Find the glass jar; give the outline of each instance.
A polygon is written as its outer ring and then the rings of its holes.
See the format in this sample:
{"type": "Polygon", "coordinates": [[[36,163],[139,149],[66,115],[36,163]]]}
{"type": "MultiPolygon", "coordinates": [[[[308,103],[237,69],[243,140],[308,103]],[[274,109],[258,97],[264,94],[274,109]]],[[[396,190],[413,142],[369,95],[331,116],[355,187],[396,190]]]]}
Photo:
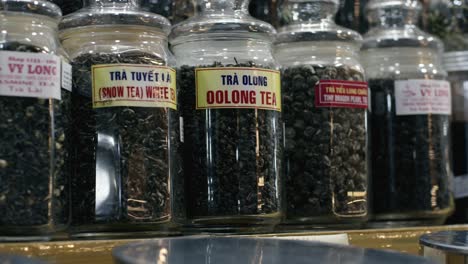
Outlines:
{"type": "Polygon", "coordinates": [[[366,123],[368,103],[368,89],[363,68],[359,60],[359,50],[362,38],[358,33],[336,25],[333,19],[338,9],[338,0],[311,0],[307,1],[287,0],[280,8],[288,18],[288,23],[281,27],[276,42],[276,55],[282,67],[282,87],[284,110],[283,118],[285,123],[286,218],[284,222],[286,229],[305,228],[319,228],[337,226],[359,225],[367,220],[368,211],[367,198],[367,128],[366,123]]]}
{"type": "Polygon", "coordinates": [[[68,137],[67,133],[70,101],[70,91],[61,88],[62,66],[58,51],[59,45],[57,27],[61,14],[59,7],[46,1],[30,0],[8,0],[0,2],[0,94],[0,233],[7,236],[11,235],[26,236],[47,235],[66,228],[69,221],[69,172],[67,159],[68,147],[67,143],[68,137]]]}
{"type": "Polygon", "coordinates": [[[247,9],[249,0],[198,0],[200,13],[186,21],[175,26],[170,39],[172,47],[177,59],[180,90],[181,113],[184,121],[184,164],[187,206],[187,228],[212,232],[248,232],[270,230],[275,223],[279,222],[281,214],[279,185],[280,181],[282,146],[282,125],[280,121],[281,106],[280,75],[272,53],[272,37],[275,32],[272,26],[249,16],[247,9]]]}
{"type": "Polygon", "coordinates": [[[171,181],[182,170],[176,161],[180,140],[178,135],[179,125],[177,106],[176,73],[173,68],[175,61],[168,48],[167,35],[170,25],[168,20],[156,14],[140,11],[138,0],[88,0],[83,9],[64,18],[60,25],[60,37],[73,65],[73,137],[72,215],[72,231],[75,236],[85,236],[91,233],[104,236],[127,235],[125,231],[140,232],[150,235],[152,231],[159,233],[165,232],[171,219],[171,181]]]}
{"type": "Polygon", "coordinates": [[[368,75],[371,92],[371,112],[372,180],[373,210],[375,225],[433,224],[442,223],[454,208],[449,184],[451,176],[449,137],[450,133],[449,120],[451,112],[451,100],[450,85],[445,79],[447,75],[441,63],[442,44],[438,39],[420,30],[416,25],[421,7],[417,0],[371,0],[367,7],[368,18],[372,27],[365,37],[361,55],[368,75]]]}
{"type": "Polygon", "coordinates": [[[461,51],[457,52],[449,52],[444,54],[444,65],[448,73],[448,79],[451,83],[452,93],[452,111],[453,111],[451,123],[452,162],[454,177],[454,189],[455,205],[456,209],[454,215],[449,218],[448,222],[451,224],[463,224],[468,222],[468,132],[468,51],[461,51]]]}

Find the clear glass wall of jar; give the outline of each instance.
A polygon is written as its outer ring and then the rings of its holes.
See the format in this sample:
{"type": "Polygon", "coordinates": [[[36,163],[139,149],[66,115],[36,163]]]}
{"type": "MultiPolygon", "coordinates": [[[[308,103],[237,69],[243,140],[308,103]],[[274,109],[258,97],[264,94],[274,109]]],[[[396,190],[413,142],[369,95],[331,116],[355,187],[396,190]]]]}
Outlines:
{"type": "Polygon", "coordinates": [[[280,121],[281,104],[280,75],[272,53],[272,36],[275,32],[271,25],[253,18],[247,13],[248,1],[198,0],[201,12],[188,20],[174,27],[171,38],[172,47],[177,59],[181,107],[184,123],[184,166],[186,186],[187,214],[186,225],[190,230],[216,232],[250,232],[271,230],[274,224],[279,222],[281,216],[280,197],[280,181],[282,146],[282,125],[280,121]]]}
{"type": "Polygon", "coordinates": [[[452,173],[450,164],[449,123],[451,108],[450,84],[445,80],[446,74],[441,61],[442,44],[437,38],[423,32],[416,26],[421,8],[418,1],[373,0],[368,3],[367,10],[368,18],[372,26],[370,30],[365,36],[362,55],[368,77],[371,91],[372,113],[371,117],[372,177],[373,210],[375,225],[435,224],[443,222],[453,209],[453,202],[449,184],[452,173]]]}
{"type": "Polygon", "coordinates": [[[282,86],[285,129],[285,186],[286,215],[284,229],[302,229],[347,226],[358,226],[367,220],[368,213],[367,196],[368,187],[367,176],[367,127],[368,89],[363,68],[359,60],[359,50],[362,39],[358,33],[336,25],[333,20],[338,8],[338,0],[318,0],[302,1],[288,0],[280,8],[286,23],[280,28],[276,43],[276,56],[282,67],[282,86]]]}
{"type": "Polygon", "coordinates": [[[72,218],[72,232],[77,236],[97,233],[107,236],[129,234],[125,232],[165,233],[172,218],[171,207],[172,179],[181,172],[177,156],[180,140],[178,135],[179,125],[177,106],[176,73],[172,68],[176,63],[168,48],[167,35],[170,25],[168,20],[158,15],[140,10],[138,0],[117,0],[113,1],[89,0],[83,9],[64,18],[60,25],[60,37],[74,67],[73,88],[73,137],[72,218]]]}
{"type": "Polygon", "coordinates": [[[449,52],[444,54],[444,66],[448,73],[448,79],[451,83],[452,93],[452,107],[451,132],[452,154],[452,162],[454,177],[453,189],[456,209],[453,215],[446,221],[451,224],[462,224],[468,222],[468,196],[466,191],[468,170],[468,51],[459,51],[457,52],[449,52]]]}
{"type": "Polygon", "coordinates": [[[58,53],[59,45],[57,27],[61,14],[59,7],[46,1],[14,0],[0,2],[0,66],[2,70],[0,77],[0,236],[7,236],[11,235],[24,236],[48,235],[66,228],[69,221],[69,170],[67,158],[68,150],[68,136],[67,131],[69,118],[70,92],[61,88],[61,60],[58,53]]]}

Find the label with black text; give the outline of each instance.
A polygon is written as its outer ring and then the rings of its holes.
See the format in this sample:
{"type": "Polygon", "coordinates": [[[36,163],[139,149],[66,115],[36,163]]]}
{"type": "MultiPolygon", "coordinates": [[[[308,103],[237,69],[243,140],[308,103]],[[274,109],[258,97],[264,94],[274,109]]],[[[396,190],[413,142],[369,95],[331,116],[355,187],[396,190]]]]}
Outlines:
{"type": "Polygon", "coordinates": [[[225,108],[236,109],[259,109],[281,111],[281,90],[280,75],[279,71],[266,69],[255,68],[229,67],[223,68],[200,68],[196,69],[196,109],[220,109],[225,108]]]}
{"type": "Polygon", "coordinates": [[[177,109],[176,76],[176,71],[172,68],[160,66],[148,65],[118,64],[111,64],[107,65],[93,65],[92,70],[93,94],[93,107],[97,108],[125,106],[141,107],[155,107],[177,109]]]}

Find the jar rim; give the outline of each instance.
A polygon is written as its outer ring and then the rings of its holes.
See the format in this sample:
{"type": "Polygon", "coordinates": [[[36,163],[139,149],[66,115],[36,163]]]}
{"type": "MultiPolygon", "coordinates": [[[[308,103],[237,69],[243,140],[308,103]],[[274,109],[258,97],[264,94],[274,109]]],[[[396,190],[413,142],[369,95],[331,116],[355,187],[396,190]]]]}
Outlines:
{"type": "Polygon", "coordinates": [[[449,52],[445,53],[443,57],[444,65],[447,71],[451,72],[462,71],[468,71],[468,51],[459,51],[455,52],[449,52]]]}
{"type": "Polygon", "coordinates": [[[135,30],[140,30],[155,33],[153,36],[163,39],[167,40],[167,34],[159,28],[146,25],[128,25],[108,24],[103,25],[96,25],[92,26],[88,25],[64,29],[59,31],[59,38],[62,40],[72,36],[78,37],[83,34],[82,38],[90,35],[90,31],[96,31],[96,36],[104,36],[109,34],[114,35],[116,31],[111,29],[119,30],[118,34],[121,36],[131,35],[135,35],[135,30]]]}
{"type": "Polygon", "coordinates": [[[221,15],[217,14],[206,14],[202,13],[197,15],[174,26],[169,37],[170,38],[170,42],[174,44],[182,42],[187,38],[199,36],[199,38],[209,39],[213,37],[216,37],[221,34],[230,35],[234,36],[239,35],[250,34],[250,38],[268,38],[271,42],[276,34],[275,28],[270,24],[254,18],[249,15],[241,13],[225,14],[221,15]]]}
{"type": "Polygon", "coordinates": [[[297,3],[312,2],[326,2],[338,5],[341,2],[338,0],[289,0],[289,2],[297,3]]]}
{"type": "Polygon", "coordinates": [[[159,29],[167,35],[170,33],[171,24],[168,19],[160,15],[142,10],[143,9],[124,9],[116,8],[96,9],[92,7],[85,7],[76,12],[69,14],[63,18],[59,25],[59,30],[67,30],[80,27],[93,26],[145,26],[159,29]]]}
{"type": "Polygon", "coordinates": [[[51,2],[43,0],[0,0],[0,12],[5,12],[20,13],[29,14],[42,15],[54,19],[57,23],[62,16],[62,12],[60,8],[55,4],[51,2]]]}
{"type": "Polygon", "coordinates": [[[443,51],[443,42],[437,37],[427,33],[415,26],[410,27],[386,28],[374,27],[364,35],[364,39],[362,49],[364,50],[368,49],[381,48],[405,47],[422,48],[430,48],[439,51],[443,51]]]}
{"type": "Polygon", "coordinates": [[[295,24],[283,27],[279,31],[276,37],[275,44],[288,43],[294,42],[321,41],[333,41],[354,43],[360,45],[362,44],[363,39],[361,35],[357,32],[347,28],[339,26],[333,23],[327,26],[322,23],[312,23],[310,24],[295,24]]]}
{"type": "Polygon", "coordinates": [[[271,37],[265,34],[255,34],[255,36],[252,36],[252,33],[242,32],[220,32],[216,33],[212,33],[203,35],[200,34],[196,35],[181,36],[174,39],[170,39],[170,45],[175,46],[192,42],[207,41],[218,41],[222,40],[227,41],[248,40],[252,40],[252,39],[260,41],[264,41],[272,45],[273,43],[271,37]]]}

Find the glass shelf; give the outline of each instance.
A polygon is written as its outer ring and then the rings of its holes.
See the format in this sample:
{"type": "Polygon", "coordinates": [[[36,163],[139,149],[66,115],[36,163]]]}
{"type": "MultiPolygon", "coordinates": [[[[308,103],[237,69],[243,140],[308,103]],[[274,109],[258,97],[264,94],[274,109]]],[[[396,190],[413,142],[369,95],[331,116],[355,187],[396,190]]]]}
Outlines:
{"type": "MultiPolygon", "coordinates": [[[[73,264],[77,263],[96,263],[109,264],[113,263],[111,252],[112,248],[128,243],[143,240],[141,239],[127,239],[123,240],[81,240],[49,242],[9,243],[0,243],[0,253],[23,255],[39,258],[50,261],[54,263],[73,264]]],[[[259,237],[291,237],[310,240],[322,235],[335,235],[344,234],[348,236],[349,245],[366,248],[390,250],[417,255],[421,254],[420,253],[419,239],[421,235],[428,233],[447,230],[468,230],[468,225],[458,225],[454,226],[444,226],[391,229],[357,230],[349,231],[334,231],[294,233],[268,234],[259,237]]]]}

